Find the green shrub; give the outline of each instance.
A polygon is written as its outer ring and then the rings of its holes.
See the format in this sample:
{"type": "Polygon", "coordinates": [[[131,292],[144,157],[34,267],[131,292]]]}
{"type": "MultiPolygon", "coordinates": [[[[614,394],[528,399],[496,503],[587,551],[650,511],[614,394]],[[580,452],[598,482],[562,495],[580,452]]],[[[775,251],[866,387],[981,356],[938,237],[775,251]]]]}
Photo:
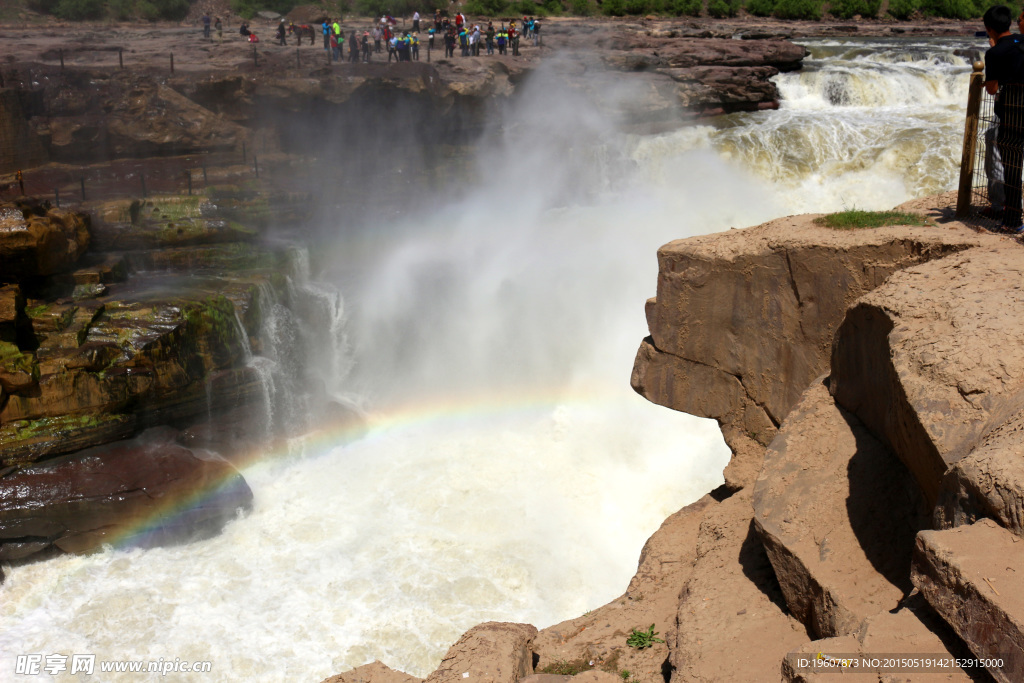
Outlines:
{"type": "Polygon", "coordinates": [[[708,5],[708,14],[713,17],[718,18],[735,17],[739,12],[741,0],[709,0],[708,5]]]}
{"type": "Polygon", "coordinates": [[[463,6],[463,11],[468,15],[481,15],[491,17],[503,15],[509,6],[508,0],[467,0],[463,6]]]}
{"type": "MultiPolygon", "coordinates": [[[[251,19],[258,11],[271,11],[279,13],[283,15],[290,11],[297,4],[297,0],[230,0],[230,5],[233,12],[247,19],[251,19]]],[[[381,0],[381,5],[386,4],[381,0]]],[[[146,0],[151,2],[155,0],[146,0]]]]}
{"type": "Polygon", "coordinates": [[[95,19],[102,16],[105,8],[102,0],[60,0],[53,9],[52,13],[59,18],[69,20],[74,20],[95,19]]]}
{"type": "Polygon", "coordinates": [[[702,0],[665,0],[662,10],[664,13],[675,16],[700,16],[702,9],[702,0]]]}
{"type": "Polygon", "coordinates": [[[625,4],[624,0],[604,0],[602,6],[602,13],[608,16],[624,16],[626,13],[625,4]]]}
{"type": "Polygon", "coordinates": [[[820,20],[822,16],[822,0],[777,0],[774,11],[775,16],[782,19],[820,20]]]}
{"type": "Polygon", "coordinates": [[[571,5],[571,13],[576,16],[591,16],[593,13],[593,8],[588,0],[572,0],[571,5]]]}
{"type": "Polygon", "coordinates": [[[29,0],[27,4],[29,8],[35,11],[46,14],[52,14],[54,9],[60,1],[58,0],[29,0]]]}
{"type": "Polygon", "coordinates": [[[653,8],[650,0],[625,0],[624,9],[625,7],[625,13],[631,15],[645,15],[653,11],[653,8]]]}
{"type": "Polygon", "coordinates": [[[125,6],[117,7],[112,5],[111,10],[118,18],[122,18],[125,13],[136,15],[148,21],[171,20],[180,20],[184,18],[189,8],[188,0],[137,0],[133,2],[127,0],[122,4],[131,6],[130,8],[125,6]]]}
{"type": "Polygon", "coordinates": [[[755,16],[762,17],[766,17],[771,16],[775,8],[775,0],[747,0],[746,8],[749,13],[755,16]]]}
{"type": "Polygon", "coordinates": [[[975,5],[974,0],[922,0],[920,7],[922,13],[928,16],[932,16],[956,19],[969,19],[979,17],[984,13],[975,5]]]}
{"type": "Polygon", "coordinates": [[[876,17],[881,6],[881,0],[833,0],[830,7],[831,14],[843,19],[849,19],[859,14],[862,18],[872,18],[876,17]]]}
{"type": "Polygon", "coordinates": [[[899,20],[905,20],[910,18],[919,8],[919,0],[890,0],[888,9],[888,13],[893,17],[899,20]]]}

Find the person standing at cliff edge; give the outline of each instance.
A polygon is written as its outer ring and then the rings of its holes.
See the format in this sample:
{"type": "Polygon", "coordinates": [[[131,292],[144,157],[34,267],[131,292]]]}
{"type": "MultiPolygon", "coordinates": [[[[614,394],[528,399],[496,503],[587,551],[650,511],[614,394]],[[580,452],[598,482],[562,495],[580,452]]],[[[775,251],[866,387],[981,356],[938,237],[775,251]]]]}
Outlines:
{"type": "Polygon", "coordinates": [[[1001,228],[1003,233],[1018,234],[1024,233],[1022,222],[1021,184],[1024,161],[1024,48],[1009,31],[1012,14],[1007,7],[1000,5],[989,9],[982,18],[991,48],[985,53],[985,90],[995,98],[994,113],[1000,122],[996,140],[1004,168],[1005,202],[1001,228]]]}

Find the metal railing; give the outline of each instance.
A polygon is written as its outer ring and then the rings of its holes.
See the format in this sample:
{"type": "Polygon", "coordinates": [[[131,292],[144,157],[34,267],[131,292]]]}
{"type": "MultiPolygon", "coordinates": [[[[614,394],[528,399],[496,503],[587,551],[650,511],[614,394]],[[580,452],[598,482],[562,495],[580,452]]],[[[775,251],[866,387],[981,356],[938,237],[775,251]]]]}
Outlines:
{"type": "Polygon", "coordinates": [[[1002,223],[1004,205],[1008,198],[1011,204],[1021,191],[1021,153],[1024,148],[1024,140],[1016,140],[1018,136],[1006,128],[999,134],[1000,124],[1018,129],[1024,117],[1024,85],[1003,85],[1000,93],[1003,122],[996,114],[996,99],[984,90],[984,63],[974,62],[969,86],[956,210],[957,218],[972,223],[994,228],[1002,223]]]}

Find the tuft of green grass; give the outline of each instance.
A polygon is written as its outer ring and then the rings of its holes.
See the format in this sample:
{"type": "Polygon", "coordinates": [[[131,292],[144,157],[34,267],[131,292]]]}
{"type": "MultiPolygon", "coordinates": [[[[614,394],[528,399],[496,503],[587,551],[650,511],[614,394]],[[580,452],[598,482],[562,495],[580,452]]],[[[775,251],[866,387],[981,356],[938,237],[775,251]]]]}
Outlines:
{"type": "Polygon", "coordinates": [[[641,631],[634,628],[627,639],[626,644],[630,647],[640,650],[650,647],[656,643],[664,643],[665,641],[656,637],[659,633],[654,630],[654,624],[652,624],[647,631],[641,631]]]}
{"type": "Polygon", "coordinates": [[[540,673],[546,674],[563,675],[573,676],[582,672],[593,668],[585,660],[576,660],[572,661],[560,660],[541,669],[540,673]]]}
{"type": "Polygon", "coordinates": [[[856,209],[852,209],[816,218],[815,223],[829,228],[845,230],[883,227],[897,225],[926,226],[931,224],[925,217],[918,214],[895,211],[868,211],[856,209]]]}

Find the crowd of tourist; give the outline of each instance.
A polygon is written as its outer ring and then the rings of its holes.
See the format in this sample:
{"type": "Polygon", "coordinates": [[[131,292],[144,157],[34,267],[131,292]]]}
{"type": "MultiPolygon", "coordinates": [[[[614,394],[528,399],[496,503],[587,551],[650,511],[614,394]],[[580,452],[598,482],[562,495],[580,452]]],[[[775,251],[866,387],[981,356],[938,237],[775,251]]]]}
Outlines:
{"type": "MultiPolygon", "coordinates": [[[[417,61],[420,57],[421,18],[419,12],[414,12],[409,30],[400,30],[394,17],[385,14],[371,29],[344,31],[340,19],[324,19],[320,26],[286,24],[283,18],[278,25],[275,36],[278,45],[288,45],[288,35],[295,37],[300,47],[304,37],[308,37],[312,46],[316,31],[322,35],[324,50],[328,52],[332,61],[370,62],[374,54],[387,54],[387,61],[417,61]]],[[[445,47],[445,58],[454,57],[457,48],[463,57],[479,56],[481,53],[518,56],[522,40],[531,41],[538,48],[541,44],[541,20],[524,15],[521,20],[507,18],[495,26],[494,21],[487,21],[486,26],[470,24],[461,12],[450,18],[447,12],[435,10],[432,24],[426,31],[425,39],[429,49],[435,49],[437,40],[445,47]]],[[[259,38],[250,29],[248,23],[243,22],[238,33],[251,43],[259,42],[259,38]]],[[[208,14],[203,16],[204,37],[209,39],[211,19],[208,14]]],[[[216,19],[217,36],[223,36],[220,17],[216,19]]]]}

